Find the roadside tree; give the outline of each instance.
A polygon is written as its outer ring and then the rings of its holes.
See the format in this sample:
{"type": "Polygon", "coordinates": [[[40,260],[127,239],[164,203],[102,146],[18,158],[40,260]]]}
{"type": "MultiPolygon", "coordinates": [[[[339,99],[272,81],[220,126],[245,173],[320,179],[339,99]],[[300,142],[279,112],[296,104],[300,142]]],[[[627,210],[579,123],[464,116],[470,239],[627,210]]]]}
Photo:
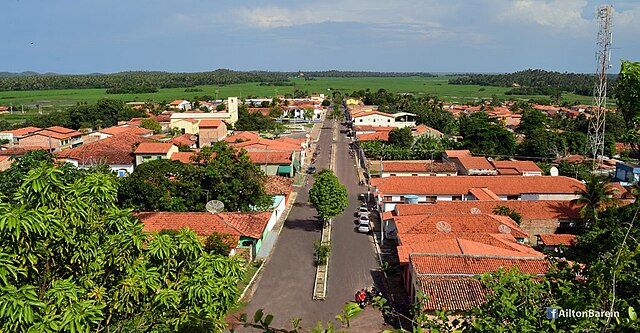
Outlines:
{"type": "Polygon", "coordinates": [[[339,180],[332,171],[325,169],[314,175],[314,183],[309,193],[310,202],[316,209],[320,218],[326,223],[332,218],[342,213],[348,205],[348,193],[346,188],[339,180]]]}

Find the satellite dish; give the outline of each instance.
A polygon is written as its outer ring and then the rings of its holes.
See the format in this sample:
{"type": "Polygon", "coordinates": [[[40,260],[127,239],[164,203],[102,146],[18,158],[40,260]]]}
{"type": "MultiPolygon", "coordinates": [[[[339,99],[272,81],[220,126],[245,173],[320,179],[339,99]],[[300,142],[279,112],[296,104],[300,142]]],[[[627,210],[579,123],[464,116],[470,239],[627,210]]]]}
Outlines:
{"type": "Polygon", "coordinates": [[[508,226],[504,224],[500,224],[502,225],[499,225],[498,230],[500,233],[509,234],[511,232],[511,228],[508,226]]]}
{"type": "Polygon", "coordinates": [[[470,209],[471,214],[481,214],[481,210],[478,208],[474,207],[470,209]]]}
{"type": "Polygon", "coordinates": [[[224,209],[224,203],[218,200],[212,200],[206,203],[206,210],[211,213],[214,214],[220,212],[224,209]]]}
{"type": "Polygon", "coordinates": [[[436,229],[440,232],[444,233],[448,233],[451,232],[451,225],[445,221],[438,221],[436,224],[436,229]]]}
{"type": "Polygon", "coordinates": [[[550,168],[550,172],[549,170],[551,176],[557,176],[559,175],[559,171],[558,171],[557,167],[554,166],[550,168]]]}

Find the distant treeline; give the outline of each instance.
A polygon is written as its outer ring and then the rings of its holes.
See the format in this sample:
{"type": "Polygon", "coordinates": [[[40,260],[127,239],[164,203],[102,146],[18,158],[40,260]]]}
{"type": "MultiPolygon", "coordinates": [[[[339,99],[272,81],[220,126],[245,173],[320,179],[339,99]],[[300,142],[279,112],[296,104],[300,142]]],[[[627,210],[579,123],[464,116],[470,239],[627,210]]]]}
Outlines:
{"type": "Polygon", "coordinates": [[[211,72],[186,73],[150,72],[124,72],[112,74],[66,75],[31,75],[9,76],[0,77],[0,90],[36,90],[59,89],[102,88],[120,90],[126,90],[130,87],[140,86],[145,87],[170,88],[191,87],[203,85],[221,85],[252,82],[284,82],[288,80],[287,73],[258,71],[244,72],[219,69],[211,72]]]}
{"type": "MultiPolygon", "coordinates": [[[[509,95],[549,95],[556,91],[569,92],[586,96],[592,95],[595,79],[593,74],[581,74],[552,72],[538,69],[534,70],[530,69],[528,70],[504,74],[470,74],[450,79],[448,84],[509,87],[514,86],[513,90],[506,92],[509,95]]],[[[609,75],[609,89],[613,91],[617,75],[609,75]]]]}

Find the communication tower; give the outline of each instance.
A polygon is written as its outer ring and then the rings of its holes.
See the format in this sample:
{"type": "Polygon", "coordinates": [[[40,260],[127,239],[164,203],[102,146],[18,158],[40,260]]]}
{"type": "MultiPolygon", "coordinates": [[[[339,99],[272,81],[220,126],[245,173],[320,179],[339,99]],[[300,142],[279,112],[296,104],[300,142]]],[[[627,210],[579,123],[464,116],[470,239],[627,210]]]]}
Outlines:
{"type": "Polygon", "coordinates": [[[589,125],[587,147],[587,154],[590,154],[594,161],[593,168],[594,170],[601,164],[604,154],[605,125],[607,92],[607,70],[611,67],[610,63],[612,35],[611,31],[613,7],[610,5],[602,5],[597,8],[596,14],[599,27],[597,38],[598,51],[596,52],[597,62],[596,75],[594,89],[594,110],[589,125]]]}

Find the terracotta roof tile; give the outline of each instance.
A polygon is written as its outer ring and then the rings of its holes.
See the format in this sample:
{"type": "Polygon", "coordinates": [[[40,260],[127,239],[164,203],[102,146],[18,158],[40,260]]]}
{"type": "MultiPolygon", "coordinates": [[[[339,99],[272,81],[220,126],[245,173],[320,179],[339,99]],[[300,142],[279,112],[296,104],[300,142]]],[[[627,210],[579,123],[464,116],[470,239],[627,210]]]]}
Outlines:
{"type": "Polygon", "coordinates": [[[57,158],[72,159],[78,161],[78,165],[94,165],[104,163],[110,165],[133,165],[135,160],[133,152],[133,148],[136,143],[151,142],[151,139],[142,137],[129,132],[126,132],[121,134],[115,135],[106,139],[100,140],[56,153],[57,158]]]}
{"type": "Polygon", "coordinates": [[[57,132],[63,134],[68,134],[77,133],[75,130],[59,126],[52,126],[45,129],[55,132],[57,132]]]}
{"type": "Polygon", "coordinates": [[[570,201],[548,200],[541,200],[537,201],[529,200],[496,200],[494,201],[439,201],[435,204],[397,204],[393,213],[397,213],[397,215],[418,215],[431,214],[454,213],[469,213],[473,208],[477,209],[482,213],[492,213],[496,206],[504,206],[517,211],[524,219],[575,219],[579,218],[579,207],[570,201]]]}
{"type": "Polygon", "coordinates": [[[173,144],[169,143],[147,142],[142,142],[135,151],[135,154],[164,154],[168,153],[173,146],[173,144]]]}
{"type": "Polygon", "coordinates": [[[285,195],[289,194],[292,190],[294,179],[280,176],[268,176],[265,185],[265,191],[267,195],[285,195]]]}
{"type": "Polygon", "coordinates": [[[166,142],[171,143],[178,146],[182,145],[191,146],[195,144],[196,143],[195,136],[192,134],[187,134],[189,133],[174,137],[166,142]]]}
{"type": "Polygon", "coordinates": [[[418,275],[453,276],[473,276],[496,271],[501,268],[510,269],[515,266],[524,274],[544,275],[550,267],[549,261],[543,257],[511,257],[489,256],[463,255],[458,254],[450,255],[444,254],[434,255],[411,254],[410,261],[415,271],[418,275]]]}
{"type": "Polygon", "coordinates": [[[47,137],[51,137],[59,140],[63,140],[82,135],[82,133],[75,131],[65,133],[61,133],[56,131],[53,131],[46,129],[24,136],[25,137],[36,136],[38,135],[47,137]]]}
{"type": "Polygon", "coordinates": [[[302,146],[286,142],[279,141],[266,139],[256,139],[254,140],[236,143],[232,146],[237,149],[245,149],[248,151],[285,151],[289,152],[298,151],[302,150],[302,146]]]}
{"type": "Polygon", "coordinates": [[[228,213],[217,213],[217,215],[236,229],[241,232],[241,234],[257,239],[261,239],[267,225],[272,215],[271,212],[240,213],[228,213]]]}
{"type": "Polygon", "coordinates": [[[7,156],[20,156],[25,155],[28,151],[43,150],[48,151],[49,149],[48,147],[36,146],[23,146],[25,145],[18,147],[13,147],[8,149],[2,150],[0,150],[0,155],[7,156]]]}
{"type": "Polygon", "coordinates": [[[435,129],[430,127],[423,124],[420,124],[413,128],[412,131],[419,135],[424,134],[428,132],[430,132],[438,136],[440,136],[444,135],[443,133],[435,129]]]}
{"type": "Polygon", "coordinates": [[[445,234],[472,233],[501,233],[510,234],[517,238],[527,238],[530,236],[523,230],[512,220],[509,217],[490,214],[473,214],[469,213],[465,214],[444,213],[442,214],[419,215],[397,216],[393,218],[397,229],[398,237],[404,234],[436,234],[441,233],[445,234]]]}
{"type": "Polygon", "coordinates": [[[25,127],[13,130],[8,130],[0,132],[1,133],[11,133],[16,137],[24,136],[30,134],[34,133],[43,129],[38,127],[28,126],[30,127],[25,127]]]}
{"type": "Polygon", "coordinates": [[[515,172],[515,174],[521,174],[525,172],[537,172],[542,173],[542,171],[534,162],[530,161],[492,161],[491,163],[498,171],[499,175],[512,174],[515,172]]]}
{"type": "Polygon", "coordinates": [[[120,134],[125,132],[129,132],[138,135],[149,135],[153,134],[153,131],[148,129],[136,127],[124,126],[114,126],[112,127],[106,128],[99,131],[99,132],[104,133],[109,135],[113,135],[120,134]]]}
{"type": "Polygon", "coordinates": [[[584,188],[584,184],[575,179],[562,176],[542,176],[534,177],[512,176],[462,176],[450,177],[412,176],[404,177],[398,177],[376,178],[371,180],[371,184],[377,188],[383,195],[400,194],[426,194],[430,195],[439,194],[466,195],[472,187],[485,187],[498,195],[516,195],[532,193],[563,194],[575,194],[576,190],[584,188]]]}
{"type": "Polygon", "coordinates": [[[418,283],[422,291],[426,298],[423,302],[424,309],[428,311],[442,310],[444,309],[452,311],[459,310],[468,310],[485,302],[485,296],[488,292],[484,287],[480,280],[470,277],[451,277],[429,276],[418,276],[418,283]]]}
{"type": "Polygon", "coordinates": [[[396,128],[397,127],[379,127],[367,125],[356,125],[355,127],[355,131],[374,131],[376,132],[387,131],[387,132],[392,130],[396,128]]]}
{"type": "Polygon", "coordinates": [[[551,246],[557,246],[561,245],[570,246],[575,245],[577,241],[576,235],[562,234],[542,234],[538,235],[540,239],[544,245],[551,246]]]}
{"type": "Polygon", "coordinates": [[[205,119],[201,120],[198,126],[200,127],[198,128],[215,128],[219,127],[222,123],[222,120],[212,119],[205,119]]]}
{"type": "Polygon", "coordinates": [[[179,161],[186,164],[190,164],[193,163],[191,159],[191,157],[195,156],[196,152],[174,152],[169,159],[179,161]]]}
{"type": "Polygon", "coordinates": [[[448,157],[450,158],[455,157],[470,157],[472,156],[470,151],[468,150],[445,150],[444,154],[448,157]]]}
{"type": "MultiPolygon", "coordinates": [[[[398,161],[382,161],[382,167],[385,172],[446,172],[455,173],[457,170],[454,163],[449,163],[437,162],[430,160],[400,160],[398,161]]],[[[380,161],[370,160],[370,167],[371,173],[378,172],[380,171],[380,161]]]]}
{"type": "Polygon", "coordinates": [[[489,162],[485,157],[457,157],[453,159],[454,162],[458,162],[465,170],[496,170],[489,162]]]}
{"type": "Polygon", "coordinates": [[[248,131],[240,131],[238,132],[234,132],[233,135],[224,138],[224,142],[225,141],[229,143],[232,143],[244,141],[248,141],[255,140],[259,139],[259,135],[256,134],[248,131]]]}
{"type": "Polygon", "coordinates": [[[273,152],[263,152],[253,151],[251,152],[247,152],[246,154],[254,164],[292,164],[292,152],[281,152],[277,151],[273,152]]]}
{"type": "Polygon", "coordinates": [[[352,114],[353,119],[354,118],[358,118],[367,116],[372,115],[378,115],[387,117],[391,118],[395,118],[394,117],[392,114],[386,113],[379,111],[373,110],[375,111],[366,111],[355,114],[352,114]]]}
{"type": "Polygon", "coordinates": [[[389,139],[389,132],[387,131],[378,131],[380,132],[369,133],[357,135],[357,139],[360,141],[377,141],[375,140],[384,141],[388,141],[389,139]]]}
{"type": "Polygon", "coordinates": [[[477,198],[477,200],[500,200],[500,197],[498,196],[487,188],[471,188],[468,192],[477,198]]]}

